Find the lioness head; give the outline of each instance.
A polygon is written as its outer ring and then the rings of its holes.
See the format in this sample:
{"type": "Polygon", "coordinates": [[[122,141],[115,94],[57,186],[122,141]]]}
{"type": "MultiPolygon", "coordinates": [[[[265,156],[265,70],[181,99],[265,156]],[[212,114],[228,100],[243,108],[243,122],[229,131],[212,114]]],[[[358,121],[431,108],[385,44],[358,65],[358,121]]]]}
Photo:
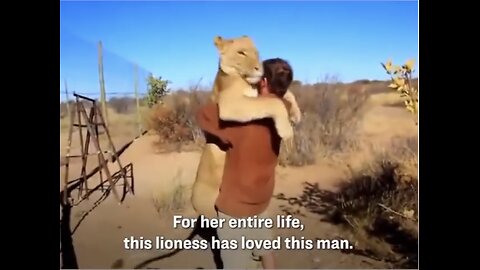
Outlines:
{"type": "Polygon", "coordinates": [[[237,38],[229,39],[225,39],[217,35],[214,39],[214,43],[220,55],[220,67],[222,71],[230,75],[238,74],[250,84],[255,84],[260,81],[263,74],[263,70],[258,51],[251,38],[244,36],[237,38]]]}

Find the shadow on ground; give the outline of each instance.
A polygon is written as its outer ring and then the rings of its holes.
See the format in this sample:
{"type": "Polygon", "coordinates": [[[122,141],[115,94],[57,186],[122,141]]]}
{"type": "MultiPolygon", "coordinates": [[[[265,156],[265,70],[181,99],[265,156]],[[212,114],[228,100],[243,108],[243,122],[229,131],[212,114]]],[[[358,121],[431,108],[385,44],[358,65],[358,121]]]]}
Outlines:
{"type": "MultiPolygon", "coordinates": [[[[83,215],[75,226],[73,230],[71,228],[71,214],[72,208],[82,202],[85,198],[81,199],[77,204],[72,204],[70,200],[72,192],[82,186],[89,179],[101,171],[103,167],[99,165],[83,177],[82,177],[69,181],[66,190],[62,190],[59,195],[61,210],[60,230],[61,258],[62,262],[61,269],[79,269],[72,236],[91,211],[92,211],[108,198],[111,190],[108,188],[104,190],[104,185],[108,185],[108,180],[106,179],[98,185],[88,191],[91,194],[100,190],[102,190],[102,194],[98,200],[94,203],[92,208],[83,215]]],[[[141,136],[146,135],[146,130],[142,134],[120,148],[112,158],[110,162],[112,163],[116,161],[133,143],[137,139],[141,136]]],[[[129,174],[131,191],[133,195],[134,189],[133,164],[130,163],[123,167],[125,174],[129,174]]],[[[111,179],[114,185],[120,180],[120,170],[112,175],[111,179]]],[[[123,201],[126,195],[129,191],[124,183],[120,200],[123,201]]],[[[61,160],[60,167],[64,166],[61,160]]]]}
{"type": "MultiPolygon", "coordinates": [[[[203,239],[207,240],[210,247],[212,247],[211,242],[213,236],[215,239],[219,239],[215,228],[202,228],[201,226],[200,215],[197,219],[195,228],[192,232],[185,240],[191,240],[197,235],[203,239]]],[[[146,266],[154,262],[159,261],[163,259],[168,258],[182,251],[184,249],[176,249],[168,253],[151,258],[136,265],[133,269],[139,269],[146,268],[146,266]]],[[[223,269],[223,262],[222,262],[219,249],[212,249],[211,250],[216,267],[216,269],[223,269]]],[[[200,267],[195,269],[204,269],[200,267]]]]}

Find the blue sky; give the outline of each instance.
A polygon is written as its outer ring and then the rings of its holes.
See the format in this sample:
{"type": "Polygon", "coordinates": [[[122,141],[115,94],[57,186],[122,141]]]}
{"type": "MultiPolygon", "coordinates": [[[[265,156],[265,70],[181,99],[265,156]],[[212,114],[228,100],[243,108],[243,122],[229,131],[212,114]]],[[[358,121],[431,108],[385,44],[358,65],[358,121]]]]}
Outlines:
{"type": "Polygon", "coordinates": [[[149,72],[172,81],[172,88],[187,87],[202,78],[202,84],[207,85],[213,81],[218,63],[218,55],[213,43],[213,36],[235,37],[246,34],[253,38],[262,59],[281,57],[289,60],[294,69],[295,79],[307,82],[315,82],[327,75],[336,75],[345,82],[361,79],[388,79],[379,63],[390,58],[395,62],[403,62],[410,58],[418,59],[418,1],[350,1],[306,1],[302,2],[272,1],[191,1],[134,1],[62,1],[60,17],[60,90],[64,91],[64,80],[67,80],[69,91],[86,92],[98,92],[99,88],[97,57],[97,42],[101,39],[104,49],[105,80],[107,92],[133,93],[133,62],[140,68],[140,91],[145,93],[146,85],[143,79],[149,72]]]}

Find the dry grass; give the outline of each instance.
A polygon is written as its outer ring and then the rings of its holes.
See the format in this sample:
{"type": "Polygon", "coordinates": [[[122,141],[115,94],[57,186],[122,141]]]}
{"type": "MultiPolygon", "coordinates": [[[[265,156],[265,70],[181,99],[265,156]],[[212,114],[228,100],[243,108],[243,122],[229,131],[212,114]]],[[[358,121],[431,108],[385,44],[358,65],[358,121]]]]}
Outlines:
{"type": "Polygon", "coordinates": [[[330,82],[326,83],[304,86],[298,86],[292,89],[304,114],[302,122],[295,129],[295,134],[294,147],[288,150],[283,146],[279,164],[284,165],[300,166],[314,163],[318,155],[325,157],[347,150],[351,151],[357,145],[358,131],[359,124],[366,111],[367,107],[368,94],[363,91],[354,85],[345,85],[330,82]]]}
{"type": "Polygon", "coordinates": [[[188,197],[187,190],[187,186],[181,183],[182,176],[182,172],[180,169],[170,182],[163,182],[158,185],[153,192],[152,197],[153,204],[158,214],[162,217],[170,217],[175,214],[181,213],[185,210],[187,203],[188,197]]]}
{"type": "Polygon", "coordinates": [[[347,237],[356,242],[356,249],[372,257],[393,263],[397,267],[413,267],[417,264],[418,240],[418,188],[416,178],[409,182],[402,181],[402,176],[399,172],[399,164],[386,161],[377,162],[358,172],[354,172],[348,181],[340,186],[338,192],[323,196],[323,202],[328,205],[327,219],[334,223],[342,226],[345,230],[347,237]]]}
{"type": "Polygon", "coordinates": [[[394,268],[415,268],[418,262],[418,181],[416,177],[410,175],[405,182],[406,175],[399,162],[392,162],[388,160],[382,160],[380,155],[378,159],[367,161],[364,166],[357,170],[351,170],[349,175],[337,188],[335,192],[320,189],[318,184],[305,183],[304,190],[300,196],[287,198],[282,194],[277,195],[277,199],[284,200],[292,205],[297,205],[312,213],[320,215],[323,220],[339,226],[342,230],[342,236],[355,244],[355,248],[352,252],[386,262],[394,268]]]}
{"type": "MultiPolygon", "coordinates": [[[[283,146],[280,158],[280,164],[286,166],[301,166],[315,163],[318,158],[331,157],[346,152],[355,152],[360,144],[358,133],[360,124],[367,110],[373,106],[386,105],[395,105],[399,100],[398,96],[387,87],[388,82],[368,81],[358,81],[351,84],[344,84],[327,77],[324,82],[311,85],[303,85],[299,82],[293,83],[291,89],[294,93],[304,114],[302,122],[295,128],[295,137],[293,148],[287,149],[283,146]]],[[[207,102],[209,91],[192,91],[176,91],[169,94],[158,104],[151,108],[141,107],[141,123],[139,124],[136,114],[132,108],[135,104],[133,100],[121,99],[113,100],[110,105],[109,114],[109,129],[112,136],[135,138],[138,134],[140,125],[147,130],[151,130],[159,136],[157,146],[161,152],[195,150],[200,150],[204,143],[204,137],[195,120],[195,113],[199,107],[207,102]]],[[[63,117],[60,122],[62,137],[66,138],[68,127],[68,117],[63,117]]],[[[60,113],[65,116],[65,112],[60,113]]]]}
{"type": "MultiPolygon", "coordinates": [[[[388,96],[393,100],[398,101],[391,89],[387,88],[388,83],[382,82],[359,81],[351,84],[345,84],[336,82],[335,78],[326,77],[325,82],[311,85],[302,85],[299,81],[292,84],[291,90],[293,91],[304,114],[302,122],[295,128],[294,148],[288,149],[282,148],[280,160],[280,165],[301,166],[314,163],[318,158],[330,157],[346,151],[352,152],[359,146],[358,137],[359,125],[367,109],[380,103],[389,105],[391,101],[386,101],[381,97],[388,96]]],[[[199,107],[207,102],[209,91],[176,91],[169,94],[158,104],[151,108],[141,107],[141,125],[144,129],[154,131],[158,136],[157,146],[162,152],[171,151],[200,150],[204,143],[204,137],[195,120],[195,113],[199,107]]],[[[109,128],[112,136],[135,137],[139,131],[139,125],[136,114],[132,108],[134,104],[133,100],[118,99],[111,102],[109,112],[109,128]]],[[[61,118],[61,132],[67,135],[68,118],[61,118]]]]}
{"type": "Polygon", "coordinates": [[[372,95],[370,97],[369,102],[370,100],[372,106],[400,106],[404,107],[404,99],[401,98],[399,94],[392,91],[393,92],[387,93],[380,93],[372,95]]]}
{"type": "Polygon", "coordinates": [[[418,261],[418,142],[417,135],[410,137],[394,137],[389,145],[381,150],[373,147],[373,158],[365,160],[362,166],[351,170],[347,177],[345,182],[340,185],[336,193],[325,192],[321,197],[323,206],[327,205],[328,211],[323,210],[328,220],[344,228],[345,236],[356,242],[356,252],[379,260],[383,260],[398,268],[415,268],[418,261]]]}
{"type": "Polygon", "coordinates": [[[392,162],[399,165],[398,166],[397,170],[401,179],[407,181],[418,178],[418,135],[413,136],[403,136],[393,137],[390,143],[387,147],[381,149],[377,149],[373,146],[374,156],[373,160],[379,162],[392,162]]]}
{"type": "Polygon", "coordinates": [[[372,257],[390,262],[396,267],[412,268],[416,266],[418,258],[418,184],[417,177],[409,176],[408,181],[404,181],[406,175],[402,171],[400,163],[383,160],[376,160],[369,166],[351,175],[349,181],[339,187],[339,192],[335,194],[330,202],[333,209],[329,217],[340,223],[350,237],[357,242],[357,249],[372,257]]]}
{"type": "MultiPolygon", "coordinates": [[[[144,129],[143,125],[140,121],[139,123],[137,114],[131,111],[127,113],[119,113],[113,108],[108,108],[108,129],[113,142],[116,148],[120,148],[125,143],[133,139],[141,133],[141,129],[144,129]]],[[[64,107],[65,111],[61,112],[60,125],[60,141],[61,145],[60,154],[63,155],[66,153],[67,143],[71,118],[67,117],[66,108],[64,107]]],[[[73,127],[72,148],[75,153],[81,153],[78,148],[80,144],[78,132],[78,127],[73,127]]],[[[108,148],[108,140],[106,135],[101,128],[99,130],[100,144],[102,148],[108,148]]],[[[141,106],[140,111],[140,115],[145,114],[146,108],[141,106]]],[[[85,140],[87,131],[84,127],[82,131],[84,140],[85,140]]],[[[75,116],[74,123],[78,123],[77,115],[75,116]]],[[[85,124],[85,120],[82,116],[82,124],[85,124]]],[[[92,143],[89,149],[93,149],[92,143]]],[[[88,114],[90,109],[86,108],[88,114]]],[[[74,109],[73,104],[70,109],[74,109]]]]}
{"type": "MultiPolygon", "coordinates": [[[[133,136],[132,138],[136,136],[138,132],[139,128],[139,124],[135,113],[120,113],[116,112],[114,108],[108,108],[108,123],[109,131],[112,136],[133,136]]],[[[62,135],[68,134],[68,131],[70,123],[70,118],[65,116],[60,118],[60,131],[62,135]]],[[[75,117],[75,123],[78,123],[78,121],[75,117]]],[[[141,108],[141,110],[145,110],[145,108],[141,108]]],[[[81,121],[84,121],[83,116],[81,121]]],[[[87,113],[90,111],[87,109],[87,113]]]]}

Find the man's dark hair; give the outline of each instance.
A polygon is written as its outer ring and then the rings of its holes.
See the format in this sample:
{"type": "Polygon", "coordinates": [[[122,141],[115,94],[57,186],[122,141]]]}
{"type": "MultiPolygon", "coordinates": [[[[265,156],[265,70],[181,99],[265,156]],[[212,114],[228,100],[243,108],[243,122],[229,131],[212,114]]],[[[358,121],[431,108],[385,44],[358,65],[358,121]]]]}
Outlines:
{"type": "Polygon", "coordinates": [[[263,67],[264,73],[263,77],[266,78],[271,92],[280,97],[283,97],[290,85],[293,79],[293,71],[290,65],[287,61],[280,58],[274,58],[263,61],[263,67]]]}

